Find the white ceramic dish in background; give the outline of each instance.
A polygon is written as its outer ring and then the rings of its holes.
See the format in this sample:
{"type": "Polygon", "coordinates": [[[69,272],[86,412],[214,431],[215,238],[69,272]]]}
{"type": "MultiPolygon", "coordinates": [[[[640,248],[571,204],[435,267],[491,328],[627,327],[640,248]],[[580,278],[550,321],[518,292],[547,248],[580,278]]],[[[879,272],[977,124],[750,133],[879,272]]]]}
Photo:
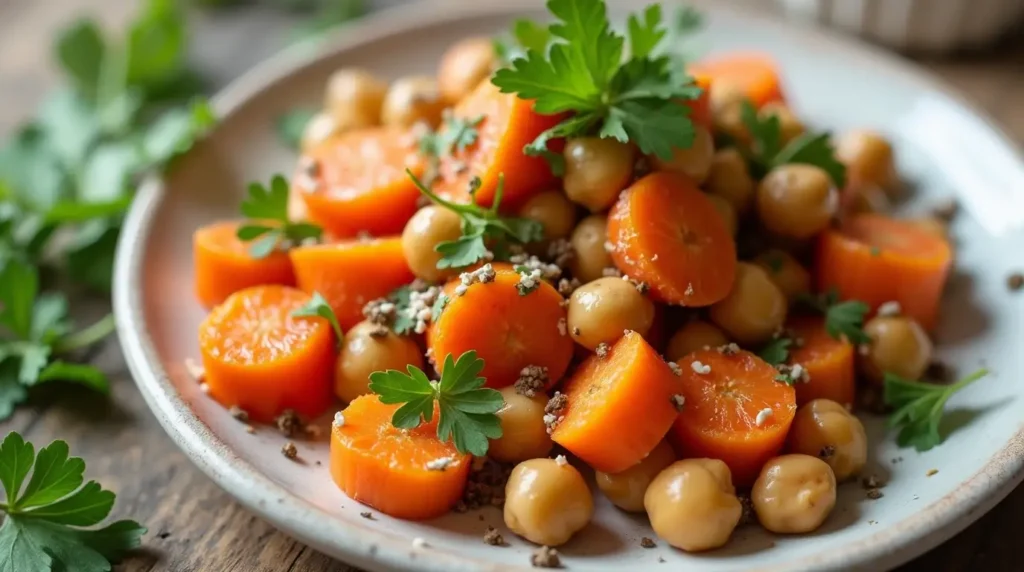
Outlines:
{"type": "MultiPolygon", "coordinates": [[[[898,146],[901,170],[921,189],[918,207],[953,193],[969,200],[954,229],[960,239],[956,272],[950,283],[939,338],[942,358],[964,372],[985,364],[995,373],[953,398],[950,418],[964,424],[940,447],[923,454],[896,448],[878,419],[868,419],[873,470],[890,478],[883,498],[870,502],[856,483],[841,487],[839,506],[821,531],[802,537],[771,536],[755,526],[738,530],[728,547],[708,554],[687,555],[660,543],[656,549],[641,549],[638,539],[651,533],[644,519],[623,514],[599,497],[595,522],[561,551],[571,570],[616,570],[654,565],[662,557],[670,566],[698,572],[753,570],[878,570],[899,564],[949,538],[1002,499],[1024,477],[1024,382],[1024,353],[1018,350],[1024,327],[1024,298],[1010,295],[1003,284],[1024,246],[1024,174],[1012,144],[988,121],[930,77],[873,49],[777,22],[757,19],[708,0],[695,3],[709,15],[706,41],[712,50],[755,47],[769,51],[781,62],[792,103],[810,120],[831,127],[873,126],[889,131],[898,146]]],[[[167,432],[201,469],[253,512],[321,551],[369,569],[456,571],[529,569],[530,544],[508,534],[513,546],[497,549],[479,541],[486,525],[502,526],[499,510],[448,516],[425,524],[359,516],[364,508],[335,489],[327,472],[328,442],[299,443],[300,464],[284,460],[279,451],[283,440],[268,428],[251,435],[199,389],[184,367],[185,359],[198,356],[196,329],[204,314],[192,296],[191,232],[204,222],[234,216],[246,182],[291,170],[294,157],[278,145],[271,127],[279,113],[297,104],[317,104],[327,75],[341,65],[365,66],[387,76],[432,70],[444,48],[459,37],[502,30],[515,16],[543,17],[540,0],[527,0],[504,6],[462,0],[410,5],[340,33],[315,56],[306,49],[291,50],[241,78],[214,101],[222,121],[208,139],[180,160],[163,182],[151,181],[141,189],[124,227],[115,270],[115,306],[120,340],[140,390],[167,432]],[[412,538],[423,537],[430,547],[413,549],[412,538]]],[[[617,18],[633,3],[624,1],[612,7],[617,18]]]]}

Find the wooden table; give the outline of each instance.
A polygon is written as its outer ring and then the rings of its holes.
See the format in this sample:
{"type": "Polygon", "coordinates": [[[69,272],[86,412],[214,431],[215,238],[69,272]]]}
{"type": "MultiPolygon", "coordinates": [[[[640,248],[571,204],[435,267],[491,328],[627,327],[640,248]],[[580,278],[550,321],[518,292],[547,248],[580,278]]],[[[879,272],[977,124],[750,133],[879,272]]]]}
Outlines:
{"type": "MultiPolygon", "coordinates": [[[[88,474],[119,494],[113,517],[132,517],[150,527],[143,546],[120,567],[124,570],[354,571],[349,567],[302,545],[242,508],[190,463],[163,432],[130,379],[115,341],[109,341],[95,359],[113,378],[113,393],[109,400],[70,388],[43,396],[0,425],[0,435],[14,429],[39,445],[58,438],[68,440],[72,453],[88,460],[88,474]]],[[[0,0],[0,136],[32,112],[41,96],[57,79],[50,60],[50,36],[78,14],[97,13],[106,24],[124,23],[137,3],[130,0],[0,0]]],[[[984,570],[991,572],[1020,570],[1024,549],[1019,539],[1024,519],[1024,488],[1020,488],[966,531],[903,569],[939,571],[984,570]]],[[[948,61],[921,62],[948,80],[999,121],[1020,143],[1024,143],[1024,37],[992,53],[948,61]]],[[[201,69],[219,85],[274,51],[286,28],[280,16],[268,11],[197,17],[196,51],[202,53],[201,69]]]]}

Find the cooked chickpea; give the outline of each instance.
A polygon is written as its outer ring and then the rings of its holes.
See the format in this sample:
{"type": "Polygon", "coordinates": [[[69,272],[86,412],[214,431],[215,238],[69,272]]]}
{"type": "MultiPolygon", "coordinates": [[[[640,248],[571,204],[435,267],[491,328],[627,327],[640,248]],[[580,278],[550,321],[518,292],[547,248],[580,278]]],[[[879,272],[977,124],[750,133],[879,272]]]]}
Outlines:
{"type": "Polygon", "coordinates": [[[449,48],[442,57],[438,72],[438,82],[443,97],[448,101],[453,103],[459,100],[471,91],[490,75],[496,64],[496,58],[492,39],[483,37],[472,37],[461,40],[449,48]]]}
{"type": "Polygon", "coordinates": [[[549,453],[553,445],[544,422],[545,408],[548,399],[546,395],[540,392],[531,398],[517,392],[511,385],[500,390],[505,404],[497,413],[502,429],[502,437],[489,441],[488,456],[495,460],[503,462],[519,462],[545,456],[549,453]]]}
{"type": "Polygon", "coordinates": [[[576,206],[560,191],[552,190],[535,195],[525,202],[519,210],[519,216],[538,221],[543,225],[544,238],[548,240],[568,237],[574,228],[576,219],[576,206]]]}
{"type": "Polygon", "coordinates": [[[787,143],[804,133],[806,129],[804,125],[786,104],[778,101],[766,103],[759,109],[758,115],[763,119],[773,116],[778,117],[781,130],[781,139],[783,144],[787,143]]]}
{"type": "Polygon", "coordinates": [[[544,458],[525,461],[513,468],[505,489],[504,521],[510,530],[522,537],[537,544],[551,546],[561,546],[590,522],[594,510],[591,492],[586,482],[577,469],[562,460],[544,458]]]}
{"type": "Polygon", "coordinates": [[[790,301],[797,299],[800,295],[809,293],[811,280],[809,272],[789,253],[780,249],[770,249],[759,254],[754,260],[756,264],[764,269],[772,281],[790,301]]]}
{"type": "Polygon", "coordinates": [[[856,475],[865,465],[867,457],[867,438],[862,422],[842,405],[834,401],[826,399],[816,399],[801,406],[797,412],[789,433],[790,450],[795,453],[817,456],[826,462],[832,469],[837,481],[842,482],[856,475]]]}
{"type": "Polygon", "coordinates": [[[384,125],[403,127],[410,127],[418,123],[423,123],[435,128],[440,122],[442,111],[448,106],[440,93],[435,79],[427,76],[413,76],[398,79],[392,83],[384,99],[381,112],[381,120],[384,125]]]}
{"type": "Polygon", "coordinates": [[[382,104],[388,89],[387,84],[367,71],[353,68],[343,68],[333,73],[328,81],[325,100],[325,108],[333,118],[339,131],[376,125],[380,124],[382,104]]]}
{"type": "Polygon", "coordinates": [[[592,350],[602,343],[610,344],[622,337],[624,330],[632,330],[644,336],[648,333],[654,318],[654,304],[629,281],[614,277],[603,277],[578,287],[573,293],[569,302],[567,320],[569,332],[573,339],[582,346],[592,350]]]}
{"type": "Polygon", "coordinates": [[[880,133],[864,130],[859,130],[845,133],[836,140],[836,157],[847,166],[849,179],[857,185],[874,186],[891,191],[896,188],[898,180],[894,160],[894,153],[891,145],[880,133]]]}
{"type": "Polygon", "coordinates": [[[439,242],[457,240],[461,235],[461,220],[459,216],[448,209],[435,205],[430,205],[418,210],[410,219],[403,230],[401,241],[404,256],[413,274],[429,282],[439,282],[458,273],[451,269],[437,269],[437,263],[442,255],[434,249],[439,242]]]}
{"type": "Polygon", "coordinates": [[[300,146],[302,152],[307,153],[340,132],[336,123],[330,114],[323,112],[319,112],[312,117],[305,126],[301,137],[300,146]]]}
{"type": "Polygon", "coordinates": [[[627,187],[633,174],[635,155],[633,146],[609,138],[584,137],[569,140],[564,149],[565,164],[564,188],[568,198],[594,212],[602,211],[611,206],[621,191],[627,187]]]}
{"type": "Polygon", "coordinates": [[[738,230],[738,224],[737,215],[731,203],[726,199],[718,195],[710,194],[707,196],[722,218],[730,235],[735,236],[738,230]]]}
{"type": "Polygon", "coordinates": [[[751,495],[752,502],[759,521],[769,531],[783,534],[812,532],[822,524],[836,505],[836,478],[828,464],[814,456],[799,454],[778,456],[766,463],[754,485],[751,495]]]}
{"type": "Polygon", "coordinates": [[[699,184],[705,181],[709,173],[714,153],[714,141],[710,131],[699,125],[695,125],[694,139],[690,147],[674,149],[672,157],[666,161],[652,154],[649,158],[651,164],[655,170],[664,171],[670,171],[685,174],[699,184]]]}
{"type": "Polygon", "coordinates": [[[668,343],[665,356],[670,361],[675,362],[691,353],[706,348],[717,348],[729,343],[728,337],[720,328],[708,322],[701,320],[692,320],[684,325],[672,335],[668,343]]]}
{"type": "Polygon", "coordinates": [[[908,380],[918,380],[926,369],[932,355],[933,345],[926,332],[915,320],[901,316],[875,316],[864,325],[864,331],[870,338],[867,354],[860,356],[863,373],[869,380],[881,385],[884,380],[884,373],[891,373],[908,380]]]}
{"type": "Polygon", "coordinates": [[[657,475],[648,487],[644,499],[644,505],[655,534],[673,546],[691,553],[720,547],[727,543],[742,514],[742,506],[735,493],[729,469],[722,461],[715,459],[688,459],[675,462],[657,475]]]}
{"type": "Polygon", "coordinates": [[[720,196],[730,202],[738,214],[745,214],[748,210],[755,193],[755,183],[749,172],[746,161],[736,148],[726,148],[716,152],[713,158],[708,176],[705,182],[705,188],[714,195],[720,196]]]}
{"type": "Polygon", "coordinates": [[[613,474],[595,471],[595,481],[598,487],[611,502],[621,509],[632,512],[644,512],[644,496],[649,485],[658,474],[676,460],[676,456],[672,448],[666,441],[662,441],[642,460],[636,465],[622,472],[613,474]]]}
{"type": "Polygon", "coordinates": [[[370,374],[391,369],[404,371],[409,364],[423,369],[423,358],[420,349],[413,339],[398,335],[388,329],[380,327],[364,320],[346,332],[342,343],[342,347],[336,363],[335,378],[335,393],[341,401],[349,402],[362,395],[369,393],[368,387],[370,374]]]}
{"type": "Polygon", "coordinates": [[[787,314],[787,301],[783,293],[772,281],[764,270],[758,266],[745,262],[741,262],[737,264],[736,275],[732,289],[726,298],[712,305],[709,312],[711,320],[742,345],[758,344],[767,341],[777,329],[783,325],[787,314]]]}
{"type": "Polygon", "coordinates": [[[799,239],[809,238],[827,227],[838,208],[838,194],[828,174],[818,167],[802,164],[786,164],[775,168],[762,180],[757,190],[756,203],[759,216],[765,227],[772,232],[781,236],[799,239]]]}
{"type": "Polygon", "coordinates": [[[742,119],[742,113],[743,103],[748,99],[741,87],[722,81],[714,81],[709,91],[709,99],[715,131],[722,132],[738,139],[742,138],[746,133],[746,128],[742,119]]]}
{"type": "Polygon", "coordinates": [[[590,215],[581,220],[576,226],[571,235],[570,240],[575,255],[569,263],[573,276],[584,283],[593,281],[604,276],[604,269],[614,266],[613,261],[606,247],[608,241],[607,230],[607,219],[605,215],[590,215]]]}

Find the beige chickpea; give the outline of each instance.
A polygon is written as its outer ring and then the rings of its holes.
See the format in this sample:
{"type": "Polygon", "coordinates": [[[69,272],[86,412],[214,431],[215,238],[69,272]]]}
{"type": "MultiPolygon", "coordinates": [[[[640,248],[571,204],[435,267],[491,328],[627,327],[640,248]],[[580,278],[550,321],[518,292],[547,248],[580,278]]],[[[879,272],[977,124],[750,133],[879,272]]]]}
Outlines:
{"type": "Polygon", "coordinates": [[[499,390],[504,400],[504,405],[497,413],[502,429],[502,437],[490,441],[487,454],[492,459],[503,462],[518,462],[546,456],[550,451],[553,445],[544,421],[545,409],[548,398],[544,393],[537,393],[533,398],[517,393],[512,385],[499,390]]]}
{"type": "Polygon", "coordinates": [[[564,238],[568,237],[574,228],[576,219],[576,207],[566,196],[563,192],[553,190],[543,192],[535,195],[526,201],[519,210],[519,216],[540,222],[543,227],[545,240],[564,238]]]}
{"type": "Polygon", "coordinates": [[[733,287],[727,297],[711,306],[709,313],[711,320],[729,334],[731,338],[744,345],[755,345],[769,340],[774,332],[784,324],[788,310],[786,297],[761,267],[745,262],[739,262],[737,266],[733,287]]]}
{"type": "Polygon", "coordinates": [[[736,139],[741,140],[746,136],[746,128],[742,118],[743,105],[747,98],[742,88],[724,81],[714,81],[709,91],[709,99],[715,131],[724,133],[736,139]]]}
{"type": "Polygon", "coordinates": [[[393,82],[388,90],[383,102],[381,112],[381,120],[384,125],[403,127],[410,127],[418,123],[423,123],[431,127],[435,127],[440,124],[442,113],[447,106],[446,102],[442,97],[434,78],[427,76],[412,76],[398,79],[393,82]]]}
{"type": "Polygon", "coordinates": [[[755,183],[749,172],[746,161],[737,149],[731,147],[717,151],[713,157],[708,176],[705,182],[705,187],[711,194],[720,196],[730,202],[737,213],[741,215],[748,211],[754,196],[755,188],[755,183]]]}
{"type": "Polygon", "coordinates": [[[735,493],[729,469],[722,461],[714,459],[687,459],[673,463],[656,476],[647,489],[644,499],[644,505],[655,533],[672,546],[690,552],[706,551],[726,545],[742,514],[742,506],[735,493]]]}
{"type": "Polygon", "coordinates": [[[834,507],[836,500],[836,478],[828,464],[815,456],[793,454],[777,457],[766,463],[754,485],[751,495],[752,502],[759,521],[769,531],[782,534],[807,533],[816,530],[826,519],[834,507]]]}
{"type": "Polygon", "coordinates": [[[633,174],[635,158],[635,151],[631,145],[610,138],[582,137],[569,140],[564,149],[565,166],[564,189],[569,199],[595,212],[607,209],[614,203],[621,191],[627,187],[633,174]]]}
{"type": "Polygon", "coordinates": [[[780,236],[798,239],[807,239],[825,229],[838,210],[839,196],[829,175],[819,167],[802,164],[785,164],[771,170],[761,182],[757,190],[756,203],[759,218],[767,229],[780,236]]]}
{"type": "Polygon", "coordinates": [[[516,466],[511,473],[505,489],[504,521],[510,530],[522,537],[537,544],[552,546],[562,545],[590,522],[594,511],[592,495],[586,482],[578,470],[561,459],[534,459],[525,461],[516,466]]]}
{"type": "Polygon", "coordinates": [[[632,330],[645,337],[648,332],[654,319],[654,304],[630,282],[616,277],[603,277],[578,287],[570,298],[567,316],[567,322],[569,333],[578,344],[593,351],[601,343],[611,344],[622,337],[624,330],[632,330]]]}
{"type": "Polygon", "coordinates": [[[706,348],[717,348],[729,343],[727,335],[718,327],[708,322],[701,320],[693,320],[686,323],[675,332],[669,340],[665,354],[668,361],[676,362],[691,353],[706,348]]]}
{"type": "Polygon", "coordinates": [[[382,105],[388,88],[387,84],[366,70],[353,68],[343,68],[333,73],[328,81],[325,99],[325,108],[333,118],[339,131],[372,126],[380,124],[382,105]]]}
{"type": "Polygon", "coordinates": [[[714,153],[714,141],[710,131],[700,125],[695,125],[694,137],[691,147],[674,149],[672,157],[666,160],[654,155],[648,157],[653,169],[660,171],[670,171],[685,174],[699,184],[706,180],[710,170],[714,153]]]}
{"type": "Polygon", "coordinates": [[[323,112],[319,112],[312,117],[304,127],[300,143],[300,148],[303,153],[308,153],[340,132],[336,123],[330,114],[323,112]]]}
{"type": "Polygon", "coordinates": [[[851,182],[858,186],[874,186],[889,191],[896,190],[898,179],[894,161],[894,154],[892,146],[886,138],[877,132],[866,130],[858,130],[845,133],[836,140],[836,156],[848,169],[847,175],[851,182]]]}
{"type": "Polygon", "coordinates": [[[879,385],[883,383],[885,373],[890,373],[905,379],[916,380],[920,378],[926,369],[932,355],[933,345],[924,329],[913,319],[901,316],[876,316],[864,324],[864,331],[871,340],[868,344],[867,353],[859,356],[863,374],[871,381],[879,385]]]}
{"type": "Polygon", "coordinates": [[[423,356],[415,341],[407,337],[397,335],[389,329],[380,327],[364,320],[345,333],[341,350],[336,363],[335,378],[335,393],[341,401],[349,402],[362,395],[369,393],[368,387],[370,374],[391,369],[405,371],[408,364],[423,369],[423,356]]]}
{"type": "Polygon", "coordinates": [[[569,263],[573,276],[584,283],[593,281],[602,277],[605,269],[614,265],[606,246],[608,242],[606,216],[594,214],[586,217],[577,224],[571,235],[570,240],[575,255],[569,263]]]}
{"type": "Polygon", "coordinates": [[[642,460],[636,465],[622,472],[613,474],[595,471],[595,481],[599,490],[614,504],[621,509],[632,512],[644,512],[644,496],[649,485],[658,474],[676,460],[676,456],[671,446],[666,441],[662,441],[642,460]]]}
{"type": "Polygon", "coordinates": [[[710,194],[706,196],[712,203],[722,218],[731,236],[735,236],[738,231],[738,223],[736,211],[728,200],[718,195],[710,194]]]}
{"type": "Polygon", "coordinates": [[[826,399],[815,399],[800,407],[796,414],[788,435],[790,452],[819,457],[831,467],[837,481],[842,482],[856,475],[865,465],[867,457],[867,438],[863,425],[858,418],[837,402],[826,399]]]}
{"type": "Polygon", "coordinates": [[[469,93],[490,75],[495,67],[497,62],[492,39],[485,37],[470,37],[462,40],[451,46],[442,57],[438,72],[438,83],[443,96],[449,103],[455,103],[469,93]]]}
{"type": "Polygon", "coordinates": [[[781,139],[783,144],[787,143],[804,133],[806,129],[805,126],[786,104],[780,101],[775,101],[764,104],[757,113],[762,120],[772,116],[778,117],[781,130],[781,139]]]}
{"type": "Polygon", "coordinates": [[[795,300],[802,295],[810,293],[811,281],[810,273],[789,253],[780,249],[770,249],[761,253],[754,259],[754,263],[763,268],[771,280],[791,302],[795,300]]]}
{"type": "Polygon", "coordinates": [[[430,282],[439,282],[457,274],[457,270],[436,268],[442,255],[434,249],[440,242],[456,240],[461,236],[461,218],[449,209],[436,205],[430,205],[420,209],[410,218],[402,232],[401,244],[404,256],[412,272],[418,277],[430,282]]]}

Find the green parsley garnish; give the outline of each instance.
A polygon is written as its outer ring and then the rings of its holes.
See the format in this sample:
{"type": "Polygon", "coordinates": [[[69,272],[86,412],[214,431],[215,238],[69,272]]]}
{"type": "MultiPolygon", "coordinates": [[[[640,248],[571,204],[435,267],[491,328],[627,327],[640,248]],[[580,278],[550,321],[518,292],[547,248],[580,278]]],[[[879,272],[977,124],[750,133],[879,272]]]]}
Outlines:
{"type": "Polygon", "coordinates": [[[297,244],[309,239],[320,240],[323,231],[319,226],[305,222],[291,222],[288,211],[289,187],[287,180],[282,175],[276,175],[272,178],[269,189],[257,181],[249,185],[247,198],[241,202],[241,212],[250,220],[238,228],[237,235],[240,240],[251,243],[249,250],[251,256],[258,259],[266,257],[283,243],[297,244]]]}
{"type": "Polygon", "coordinates": [[[277,134],[280,141],[289,148],[296,151],[300,149],[304,131],[316,114],[315,110],[308,108],[297,108],[289,111],[278,117],[275,125],[277,134]]]}
{"type": "Polygon", "coordinates": [[[450,299],[445,293],[439,293],[431,309],[431,321],[435,324],[450,301],[450,299]]]}
{"type": "Polygon", "coordinates": [[[631,16],[625,36],[611,29],[603,0],[549,0],[547,7],[557,21],[546,28],[552,40],[539,50],[540,35],[526,48],[525,56],[513,58],[508,66],[497,71],[491,81],[504,93],[514,93],[524,99],[534,100],[536,111],[545,114],[572,112],[572,116],[541,135],[523,150],[527,154],[548,156],[545,143],[552,138],[593,135],[635,143],[643,153],[670,159],[675,148],[687,148],[692,144],[694,129],[686,108],[678,100],[698,98],[701,91],[668,56],[654,55],[665,34],[660,5],[651,5],[639,16],[631,16]],[[624,58],[628,43],[629,57],[624,58]]]}
{"type": "Polygon", "coordinates": [[[833,338],[838,340],[844,337],[850,342],[856,345],[865,344],[871,341],[863,329],[864,319],[870,309],[867,303],[857,300],[839,301],[838,293],[834,288],[819,296],[805,296],[800,299],[824,314],[826,332],[833,338]]]}
{"type": "Polygon", "coordinates": [[[770,341],[758,352],[758,356],[763,360],[769,364],[775,366],[785,363],[789,358],[789,349],[793,344],[793,340],[787,337],[778,337],[770,341]]]}
{"type": "Polygon", "coordinates": [[[888,427],[899,429],[897,444],[905,447],[912,446],[919,451],[925,451],[938,445],[943,441],[939,429],[945,405],[951,396],[960,390],[988,374],[988,370],[983,368],[950,385],[943,385],[907,380],[888,373],[885,374],[883,396],[884,402],[895,409],[888,419],[888,427]]]}
{"type": "MultiPolygon", "coordinates": [[[[509,242],[524,244],[543,240],[543,227],[538,221],[524,218],[500,216],[499,210],[502,199],[504,186],[504,176],[500,174],[491,208],[484,208],[474,203],[464,204],[453,203],[442,198],[434,193],[410,171],[406,170],[409,176],[420,191],[437,204],[459,215],[462,220],[462,235],[458,240],[441,242],[434,249],[443,255],[437,264],[438,269],[467,267],[487,258],[489,253],[493,253],[497,259],[507,258],[507,247],[509,242]]],[[[475,179],[475,186],[479,187],[479,179],[475,179]]]]}
{"type": "Polygon", "coordinates": [[[121,520],[99,529],[82,528],[99,524],[109,515],[115,500],[115,494],[103,489],[96,481],[90,481],[83,486],[85,464],[81,458],[70,457],[66,442],[58,440],[39,450],[37,455],[32,444],[25,442],[20,434],[11,431],[0,445],[0,481],[7,497],[0,507],[6,517],[0,531],[0,570],[14,572],[60,570],[71,572],[105,572],[127,552],[139,546],[141,537],[147,529],[132,520],[121,520]]]}
{"type": "Polygon", "coordinates": [[[431,186],[437,177],[441,159],[454,153],[463,151],[476,142],[479,136],[478,126],[484,119],[483,115],[470,118],[455,117],[449,110],[445,110],[442,128],[436,131],[429,131],[420,138],[418,144],[420,152],[426,157],[428,164],[424,177],[427,186],[431,186]]]}
{"type": "Polygon", "coordinates": [[[807,164],[819,167],[827,173],[839,189],[845,188],[846,168],[837,158],[828,133],[819,133],[805,132],[782,147],[781,123],[777,114],[761,118],[753,105],[748,101],[744,101],[742,111],[742,119],[751,136],[752,142],[748,158],[759,177],[776,167],[786,164],[807,164]]]}
{"type": "Polygon", "coordinates": [[[392,423],[396,428],[410,429],[432,420],[436,402],[439,413],[436,436],[443,442],[451,440],[459,452],[482,456],[486,454],[490,439],[501,438],[502,428],[496,413],[505,403],[497,390],[482,387],[486,380],[479,375],[484,366],[484,360],[477,357],[476,351],[467,351],[455,361],[450,354],[446,356],[440,381],[430,381],[423,371],[410,364],[407,368],[408,374],[393,370],[371,373],[369,389],[378,395],[383,404],[403,404],[393,415],[392,423]]]}
{"type": "Polygon", "coordinates": [[[336,336],[337,342],[340,346],[343,340],[343,332],[337,317],[331,306],[319,292],[314,292],[310,301],[301,307],[293,311],[291,315],[295,317],[318,317],[326,319],[330,324],[336,336]]]}

